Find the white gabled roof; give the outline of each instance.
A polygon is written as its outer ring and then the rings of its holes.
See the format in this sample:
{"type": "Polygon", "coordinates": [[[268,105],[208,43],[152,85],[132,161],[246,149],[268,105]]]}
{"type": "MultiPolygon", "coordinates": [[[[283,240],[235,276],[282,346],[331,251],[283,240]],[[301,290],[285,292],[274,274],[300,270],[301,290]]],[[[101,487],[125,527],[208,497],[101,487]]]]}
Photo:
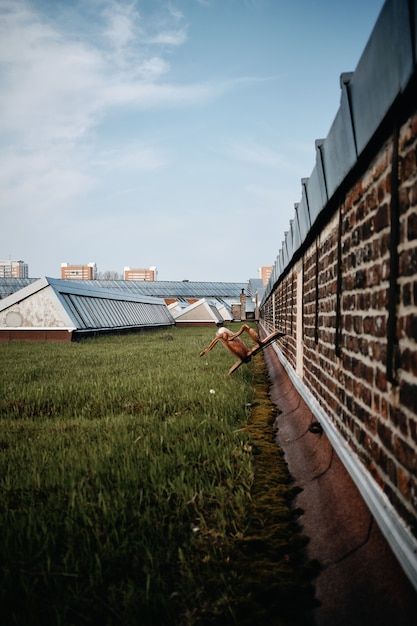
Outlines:
{"type": "Polygon", "coordinates": [[[229,322],[233,320],[231,313],[231,312],[225,303],[218,303],[216,306],[217,310],[219,314],[223,320],[223,322],[229,322]]]}
{"type": "Polygon", "coordinates": [[[165,303],[162,299],[110,289],[106,289],[88,284],[44,277],[0,301],[0,327],[15,328],[56,328],[80,331],[174,325],[174,320],[165,303]]]}
{"type": "Polygon", "coordinates": [[[220,313],[214,304],[209,303],[206,299],[202,298],[194,303],[187,306],[182,305],[178,306],[175,302],[170,310],[176,322],[201,323],[209,323],[222,324],[224,321],[220,313]]]}

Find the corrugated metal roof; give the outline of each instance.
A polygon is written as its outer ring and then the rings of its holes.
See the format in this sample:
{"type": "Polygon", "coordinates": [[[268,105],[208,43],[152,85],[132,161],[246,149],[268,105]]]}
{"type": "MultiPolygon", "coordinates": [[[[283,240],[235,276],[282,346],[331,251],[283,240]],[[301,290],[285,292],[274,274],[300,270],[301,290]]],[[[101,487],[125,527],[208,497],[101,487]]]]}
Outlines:
{"type": "Polygon", "coordinates": [[[260,292],[258,291],[264,287],[264,285],[262,279],[255,278],[257,279],[250,279],[249,282],[248,290],[251,297],[255,297],[256,294],[260,292]]]}
{"type": "Polygon", "coordinates": [[[174,320],[167,308],[164,300],[126,292],[121,290],[107,289],[86,283],[91,281],[68,281],[48,279],[49,283],[60,300],[68,314],[74,321],[77,330],[138,327],[148,327],[174,324],[174,320]]]}
{"type": "Polygon", "coordinates": [[[7,297],[33,283],[40,279],[36,278],[5,278],[1,277],[0,280],[0,299],[3,299],[7,297]]]}
{"type": "MultiPolygon", "coordinates": [[[[113,289],[146,296],[164,298],[174,298],[179,300],[189,298],[215,298],[220,301],[225,298],[237,301],[243,289],[247,296],[252,296],[249,283],[182,281],[135,281],[113,280],[92,280],[88,281],[71,281],[80,284],[90,285],[95,288],[113,289]]],[[[0,278],[0,299],[4,298],[40,279],[32,278],[23,279],[11,278],[0,278]]]]}
{"type": "Polygon", "coordinates": [[[135,293],[139,293],[149,296],[167,298],[211,298],[234,297],[238,299],[243,289],[246,293],[248,289],[248,283],[210,282],[188,281],[124,281],[102,280],[94,280],[92,281],[79,281],[88,284],[92,284],[109,289],[119,289],[135,293]]]}
{"type": "MultiPolygon", "coordinates": [[[[80,281],[66,281],[59,279],[43,278],[14,293],[7,298],[0,301],[0,311],[5,311],[11,307],[15,308],[30,298],[36,298],[38,293],[52,289],[53,293],[62,307],[61,320],[65,320],[64,325],[72,328],[77,332],[110,330],[173,325],[175,322],[163,299],[150,297],[114,289],[106,289],[80,281]]],[[[50,308],[53,300],[47,299],[39,299],[38,306],[33,309],[37,327],[42,327],[42,308],[50,308]]]]}

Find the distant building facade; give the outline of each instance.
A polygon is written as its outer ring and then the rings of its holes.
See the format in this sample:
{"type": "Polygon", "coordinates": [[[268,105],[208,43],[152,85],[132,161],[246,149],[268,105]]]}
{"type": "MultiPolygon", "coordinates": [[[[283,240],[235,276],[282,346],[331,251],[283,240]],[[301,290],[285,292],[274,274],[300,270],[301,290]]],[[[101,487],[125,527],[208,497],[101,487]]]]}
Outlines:
{"type": "Polygon", "coordinates": [[[95,262],[91,262],[83,265],[70,265],[67,263],[61,263],[61,279],[68,280],[95,280],[97,276],[97,268],[95,262]]]}
{"type": "Polygon", "coordinates": [[[28,278],[28,265],[22,261],[12,260],[0,260],[0,277],[5,278],[28,278]]]}
{"type": "Polygon", "coordinates": [[[133,269],[129,267],[124,267],[124,280],[137,281],[157,281],[157,269],[154,265],[148,269],[133,269]]]}
{"type": "Polygon", "coordinates": [[[263,266],[259,268],[259,277],[262,281],[262,282],[265,287],[267,285],[273,269],[273,266],[263,266]]]}

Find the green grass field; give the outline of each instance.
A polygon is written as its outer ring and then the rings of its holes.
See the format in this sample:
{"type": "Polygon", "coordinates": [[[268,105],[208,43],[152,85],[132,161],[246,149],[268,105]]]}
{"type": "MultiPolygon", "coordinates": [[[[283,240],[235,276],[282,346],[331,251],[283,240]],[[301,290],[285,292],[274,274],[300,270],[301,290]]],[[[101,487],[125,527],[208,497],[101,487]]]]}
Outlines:
{"type": "Polygon", "coordinates": [[[0,347],[1,388],[0,413],[0,622],[5,625],[138,625],[257,624],[260,614],[264,624],[300,623],[299,609],[313,606],[309,569],[303,561],[304,538],[300,535],[291,505],[294,494],[282,455],[272,441],[273,407],[269,404],[262,355],[229,377],[225,377],[234,359],[221,345],[200,359],[198,354],[214,336],[213,328],[174,329],[121,336],[106,337],[69,344],[5,344],[0,347]],[[260,460],[267,461],[266,482],[263,488],[260,460]],[[256,418],[263,423],[256,431],[256,418]]]}

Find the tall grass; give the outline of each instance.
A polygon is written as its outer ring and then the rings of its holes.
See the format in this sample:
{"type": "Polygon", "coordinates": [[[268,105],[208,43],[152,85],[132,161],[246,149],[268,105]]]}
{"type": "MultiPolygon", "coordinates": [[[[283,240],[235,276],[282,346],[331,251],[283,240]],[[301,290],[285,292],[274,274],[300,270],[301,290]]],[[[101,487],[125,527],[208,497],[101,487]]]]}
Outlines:
{"type": "Polygon", "coordinates": [[[219,347],[200,359],[197,354],[212,339],[212,328],[170,330],[119,337],[106,337],[75,344],[9,344],[1,346],[0,447],[0,615],[1,624],[110,625],[235,624],[238,600],[235,590],[242,574],[233,558],[236,542],[244,538],[248,527],[254,468],[246,426],[253,400],[254,386],[252,365],[242,367],[231,377],[224,376],[231,364],[231,355],[219,347]]]}

